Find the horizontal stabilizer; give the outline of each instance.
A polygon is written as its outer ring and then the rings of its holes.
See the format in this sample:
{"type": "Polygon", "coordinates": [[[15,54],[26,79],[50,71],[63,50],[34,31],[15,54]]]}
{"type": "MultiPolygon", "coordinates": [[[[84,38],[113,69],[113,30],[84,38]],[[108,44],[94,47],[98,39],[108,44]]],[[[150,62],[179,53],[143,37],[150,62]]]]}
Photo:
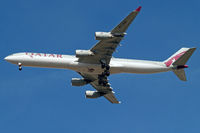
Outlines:
{"type": "Polygon", "coordinates": [[[187,81],[184,69],[179,69],[177,70],[173,70],[174,74],[181,80],[183,81],[187,81]]]}

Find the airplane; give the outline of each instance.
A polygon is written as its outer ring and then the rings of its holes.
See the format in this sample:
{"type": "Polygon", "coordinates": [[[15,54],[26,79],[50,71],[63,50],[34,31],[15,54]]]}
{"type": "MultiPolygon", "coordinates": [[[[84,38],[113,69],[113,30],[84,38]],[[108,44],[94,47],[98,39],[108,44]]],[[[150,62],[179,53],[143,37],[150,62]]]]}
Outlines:
{"type": "Polygon", "coordinates": [[[18,65],[20,71],[22,70],[22,66],[34,67],[51,68],[68,69],[73,70],[79,73],[83,78],[72,78],[71,82],[72,86],[83,86],[89,84],[97,90],[95,91],[86,90],[85,94],[86,98],[97,98],[103,96],[109,101],[116,104],[121,103],[115,96],[113,89],[108,81],[109,74],[128,73],[147,74],[164,72],[173,71],[180,80],[186,81],[186,77],[184,69],[189,67],[186,65],[186,63],[195,50],[197,48],[182,48],[166,60],[162,61],[152,61],[142,60],[128,59],[116,58],[112,57],[113,52],[115,52],[117,47],[126,34],[126,30],[141,10],[141,5],[135,10],[133,11],[115,27],[109,32],[95,32],[95,39],[99,41],[89,50],[76,50],[74,55],[51,54],[27,52],[17,53],[8,56],[3,59],[9,62],[18,65]]]}

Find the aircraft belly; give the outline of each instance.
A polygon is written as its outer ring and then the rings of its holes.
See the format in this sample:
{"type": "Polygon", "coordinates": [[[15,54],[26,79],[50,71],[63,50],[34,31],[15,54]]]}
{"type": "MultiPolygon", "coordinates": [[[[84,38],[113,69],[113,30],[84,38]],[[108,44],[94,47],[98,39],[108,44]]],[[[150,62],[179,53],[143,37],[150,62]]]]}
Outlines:
{"type": "Polygon", "coordinates": [[[126,62],[126,63],[115,62],[115,64],[114,62],[112,66],[111,64],[111,73],[139,73],[143,74],[152,73],[165,72],[170,70],[170,68],[168,68],[162,65],[157,63],[147,62],[126,62]]]}
{"type": "Polygon", "coordinates": [[[22,57],[18,57],[17,60],[16,60],[11,63],[18,65],[16,64],[21,63],[23,67],[24,66],[38,67],[49,68],[55,68],[66,69],[70,69],[79,72],[89,73],[96,74],[102,73],[104,71],[101,68],[100,64],[93,64],[83,63],[79,63],[77,58],[70,58],[72,57],[66,58],[53,58],[37,57],[31,58],[28,56],[20,56],[22,57]]]}

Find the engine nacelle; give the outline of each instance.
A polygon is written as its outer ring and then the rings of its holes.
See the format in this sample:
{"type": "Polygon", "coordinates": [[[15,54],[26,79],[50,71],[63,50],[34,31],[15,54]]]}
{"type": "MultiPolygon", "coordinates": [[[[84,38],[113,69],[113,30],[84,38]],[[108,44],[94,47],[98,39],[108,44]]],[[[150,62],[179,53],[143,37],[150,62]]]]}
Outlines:
{"type": "Polygon", "coordinates": [[[103,96],[103,93],[96,91],[86,91],[85,94],[86,98],[97,98],[103,96]]]}
{"type": "Polygon", "coordinates": [[[81,78],[72,78],[71,82],[72,86],[83,86],[89,83],[90,82],[86,80],[81,78]]]}
{"type": "Polygon", "coordinates": [[[95,32],[95,39],[98,40],[102,40],[109,39],[115,37],[125,37],[123,36],[127,33],[118,33],[104,32],[95,32]]]}
{"type": "Polygon", "coordinates": [[[109,32],[95,32],[95,38],[96,40],[100,40],[109,39],[115,37],[109,32]]]}
{"type": "Polygon", "coordinates": [[[82,57],[93,56],[94,54],[92,51],[88,50],[76,50],[76,57],[82,57]]]}

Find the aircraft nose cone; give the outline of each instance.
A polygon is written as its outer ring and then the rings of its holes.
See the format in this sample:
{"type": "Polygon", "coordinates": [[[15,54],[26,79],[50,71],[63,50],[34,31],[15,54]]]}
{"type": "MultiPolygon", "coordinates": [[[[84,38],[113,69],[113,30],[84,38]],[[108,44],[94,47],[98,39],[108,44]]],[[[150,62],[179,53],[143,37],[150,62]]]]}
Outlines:
{"type": "Polygon", "coordinates": [[[12,61],[13,60],[12,56],[7,56],[3,59],[7,61],[12,61]]]}
{"type": "Polygon", "coordinates": [[[19,56],[14,55],[10,55],[8,56],[7,56],[3,59],[6,61],[13,64],[18,64],[16,63],[20,62],[19,58],[20,60],[19,56]]]}
{"type": "Polygon", "coordinates": [[[8,61],[9,57],[10,56],[7,56],[3,59],[7,61],[8,61]]]}

